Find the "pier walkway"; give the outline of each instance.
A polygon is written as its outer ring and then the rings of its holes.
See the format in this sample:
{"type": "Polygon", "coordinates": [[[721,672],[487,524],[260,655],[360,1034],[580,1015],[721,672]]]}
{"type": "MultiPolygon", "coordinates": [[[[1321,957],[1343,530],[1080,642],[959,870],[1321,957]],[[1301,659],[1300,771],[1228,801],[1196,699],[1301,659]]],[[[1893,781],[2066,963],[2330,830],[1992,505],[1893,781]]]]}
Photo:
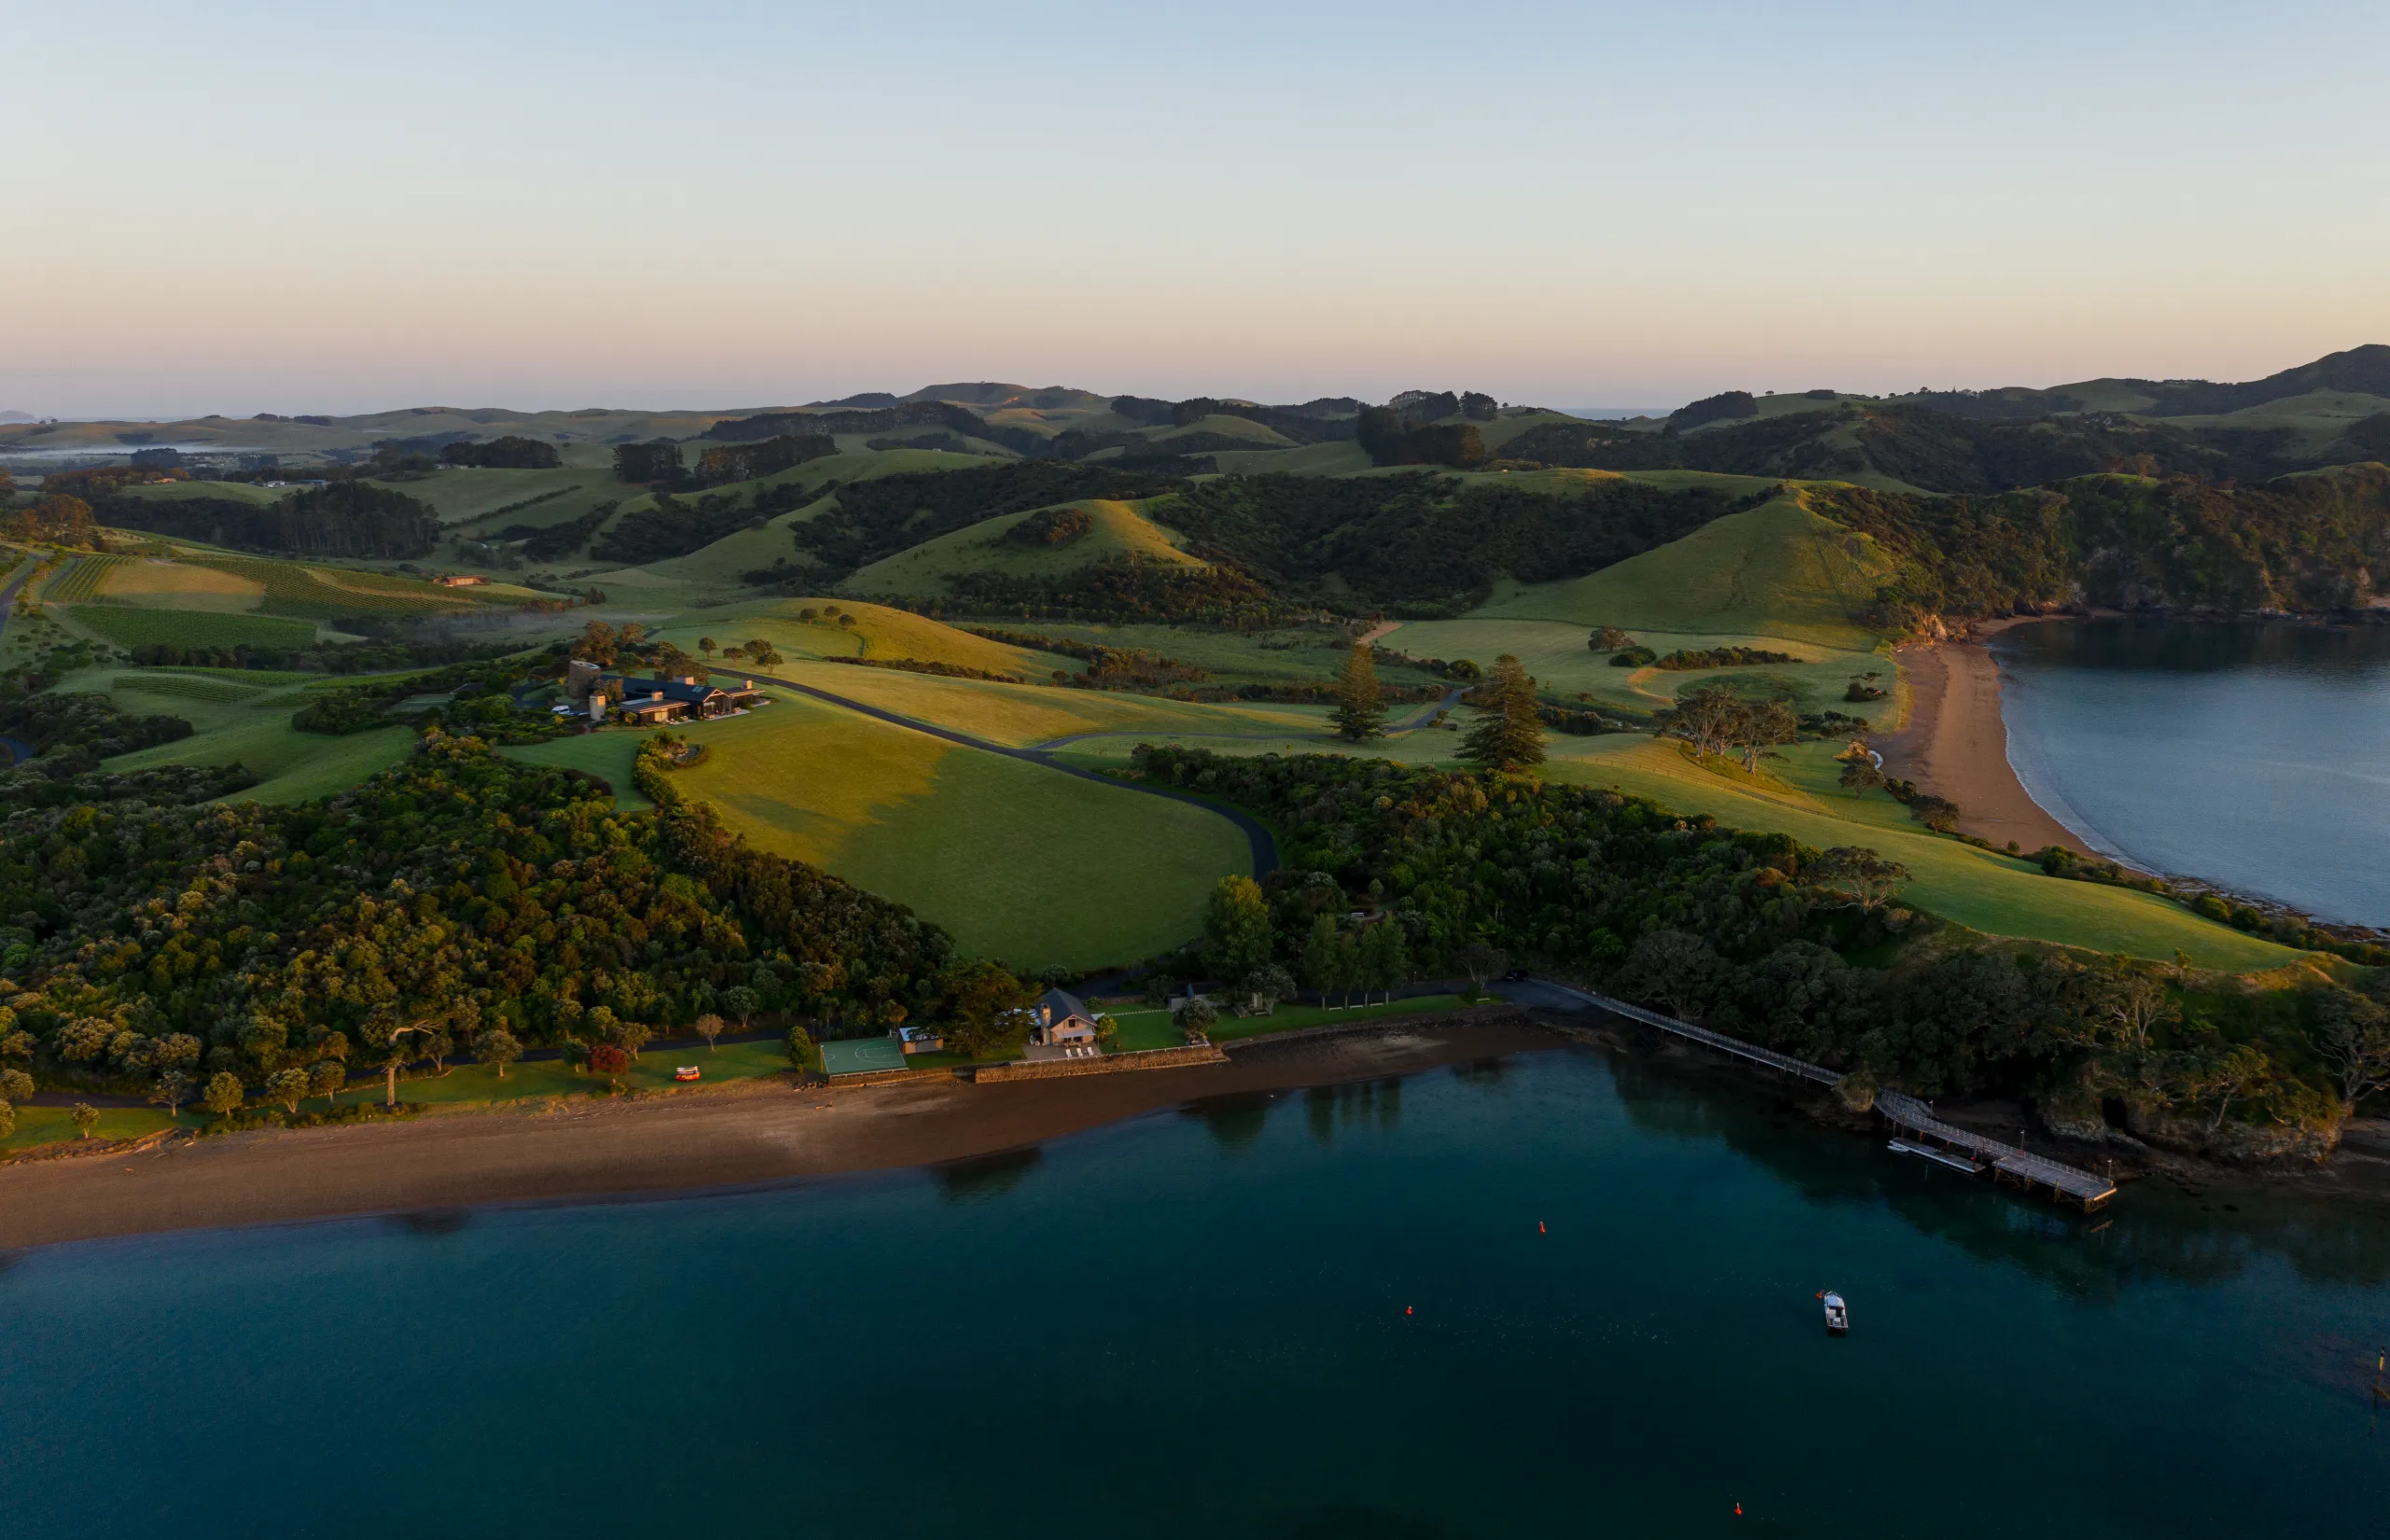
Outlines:
{"type": "MultiPolygon", "coordinates": [[[[2012,1180],[2028,1188],[2046,1188],[2054,1197],[2079,1204],[2088,1212],[2114,1197],[2116,1189],[2109,1180],[1989,1138],[1938,1121],[1924,1103],[1901,1092],[1877,1091],[1873,1109],[1903,1132],[1962,1153],[1998,1178],[2012,1180]]],[[[1533,987],[1569,997],[1607,1012],[1741,1058],[1819,1085],[1838,1085],[1842,1077],[1831,1070],[1606,996],[1538,977],[1533,987]]]]}

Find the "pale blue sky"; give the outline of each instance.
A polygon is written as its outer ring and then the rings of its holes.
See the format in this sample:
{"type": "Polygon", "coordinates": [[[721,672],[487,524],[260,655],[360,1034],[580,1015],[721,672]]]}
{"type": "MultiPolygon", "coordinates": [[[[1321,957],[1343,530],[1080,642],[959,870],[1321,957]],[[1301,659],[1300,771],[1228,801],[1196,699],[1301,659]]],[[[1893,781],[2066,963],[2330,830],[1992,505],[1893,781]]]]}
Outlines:
{"type": "Polygon", "coordinates": [[[1377,395],[1419,385],[1563,404],[1665,404],[1718,389],[2042,384],[2104,373],[2247,377],[2390,334],[2390,116],[2380,80],[2390,7],[2379,5],[1188,6],[34,5],[0,0],[10,151],[0,164],[0,406],[60,414],[343,411],[422,403],[732,405],[989,376],[1155,394],[1377,395]]]}

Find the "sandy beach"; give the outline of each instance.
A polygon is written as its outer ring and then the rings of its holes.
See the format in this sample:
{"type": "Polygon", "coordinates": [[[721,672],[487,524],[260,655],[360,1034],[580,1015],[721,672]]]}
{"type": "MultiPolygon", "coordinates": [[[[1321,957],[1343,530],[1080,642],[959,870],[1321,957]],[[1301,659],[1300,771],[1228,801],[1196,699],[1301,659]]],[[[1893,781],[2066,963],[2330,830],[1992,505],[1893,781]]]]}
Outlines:
{"type": "Polygon", "coordinates": [[[794,1090],[784,1082],[653,1101],[583,1101],[559,1113],[497,1112],[330,1128],[242,1134],[170,1144],[144,1153],[0,1166],[0,1249],[140,1233],[389,1213],[404,1214],[499,1202],[582,1200],[773,1183],[845,1172],[927,1165],[1008,1150],[1208,1098],[1371,1079],[1517,1052],[1558,1050],[1565,1042],[1521,1017],[1239,1047],[1227,1064],[977,1086],[954,1080],[834,1090],[794,1090]]]}
{"type": "MultiPolygon", "coordinates": [[[[1960,830],[2003,846],[2012,841],[2028,854],[2055,843],[2091,855],[2082,841],[2032,800],[2008,762],[1997,665],[1988,649],[1978,641],[1903,647],[1899,655],[1912,689],[1912,709],[1902,731],[1875,741],[1888,775],[1912,780],[1921,789],[1950,800],[1961,809],[1960,830]]],[[[1978,634],[2003,629],[2006,623],[1992,623],[1978,634]]]]}

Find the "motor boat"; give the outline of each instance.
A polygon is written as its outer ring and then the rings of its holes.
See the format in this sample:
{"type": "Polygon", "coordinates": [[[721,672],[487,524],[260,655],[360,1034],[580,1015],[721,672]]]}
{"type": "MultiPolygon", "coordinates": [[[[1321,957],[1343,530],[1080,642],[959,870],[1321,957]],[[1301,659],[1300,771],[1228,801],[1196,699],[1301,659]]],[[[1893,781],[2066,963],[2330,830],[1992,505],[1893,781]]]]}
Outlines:
{"type": "Polygon", "coordinates": [[[1849,1328],[1849,1318],[1846,1303],[1837,1292],[1826,1291],[1821,1295],[1825,1324],[1830,1335],[1838,1336],[1847,1335],[1849,1328]]]}

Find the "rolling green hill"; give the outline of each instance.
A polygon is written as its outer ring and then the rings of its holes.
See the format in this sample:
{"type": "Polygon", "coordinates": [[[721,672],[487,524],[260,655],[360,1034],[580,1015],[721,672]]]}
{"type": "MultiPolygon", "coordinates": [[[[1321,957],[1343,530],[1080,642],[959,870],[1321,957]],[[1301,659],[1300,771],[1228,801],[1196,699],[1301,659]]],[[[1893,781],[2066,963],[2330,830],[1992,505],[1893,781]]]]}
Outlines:
{"type": "Polygon", "coordinates": [[[1024,541],[1014,535],[1034,512],[1001,515],[937,538],[861,568],[840,586],[848,592],[929,597],[948,592],[948,579],[967,572],[995,572],[1015,578],[1063,574],[1104,560],[1133,559],[1198,569],[1207,565],[1185,553],[1177,537],[1145,515],[1154,503],[1090,498],[1064,507],[1086,513],[1090,525],[1084,532],[1054,545],[1024,541]]]}

